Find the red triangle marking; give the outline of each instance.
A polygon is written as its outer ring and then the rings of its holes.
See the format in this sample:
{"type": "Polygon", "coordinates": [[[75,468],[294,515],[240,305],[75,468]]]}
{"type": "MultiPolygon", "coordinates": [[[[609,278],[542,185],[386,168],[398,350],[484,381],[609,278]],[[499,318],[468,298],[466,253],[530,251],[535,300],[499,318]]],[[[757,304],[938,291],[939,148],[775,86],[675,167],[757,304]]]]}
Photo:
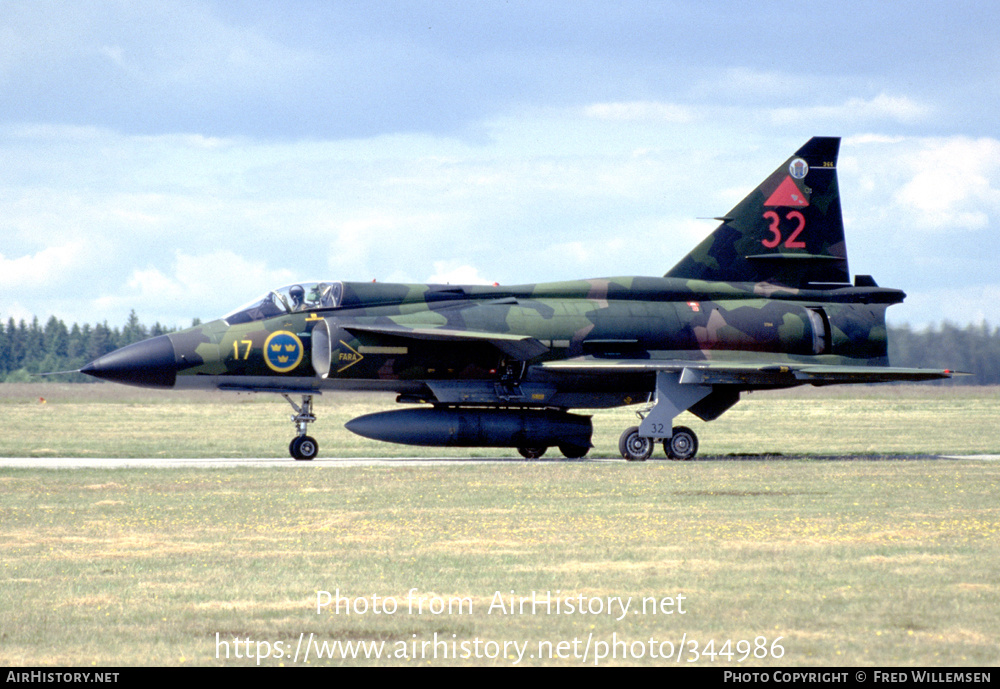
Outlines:
{"type": "Polygon", "coordinates": [[[786,176],[784,180],[764,203],[764,206],[795,207],[807,207],[809,203],[808,199],[805,195],[798,187],[790,176],[786,176]]]}

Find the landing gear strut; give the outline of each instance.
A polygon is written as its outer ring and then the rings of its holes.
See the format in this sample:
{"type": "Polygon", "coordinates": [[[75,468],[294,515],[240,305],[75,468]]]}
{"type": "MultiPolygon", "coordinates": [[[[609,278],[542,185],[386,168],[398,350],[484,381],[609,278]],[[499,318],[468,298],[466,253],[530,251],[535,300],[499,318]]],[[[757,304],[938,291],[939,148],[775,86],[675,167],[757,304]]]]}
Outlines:
{"type": "Polygon", "coordinates": [[[625,430],[619,440],[619,451],[627,461],[644,461],[651,456],[655,443],[662,442],[666,456],[671,459],[687,461],[694,458],[698,449],[698,438],[692,430],[683,426],[672,427],[672,421],[679,414],[707,396],[713,389],[709,386],[681,382],[681,375],[675,372],[659,371],[656,376],[655,402],[650,406],[636,413],[642,422],[625,430]]]}
{"type": "Polygon", "coordinates": [[[303,394],[301,406],[294,403],[288,394],[281,394],[297,413],[290,418],[296,425],[298,435],[290,442],[289,449],[291,456],[297,460],[312,460],[318,455],[318,444],[315,439],[307,435],[308,424],[317,420],[312,411],[312,395],[303,394]]]}

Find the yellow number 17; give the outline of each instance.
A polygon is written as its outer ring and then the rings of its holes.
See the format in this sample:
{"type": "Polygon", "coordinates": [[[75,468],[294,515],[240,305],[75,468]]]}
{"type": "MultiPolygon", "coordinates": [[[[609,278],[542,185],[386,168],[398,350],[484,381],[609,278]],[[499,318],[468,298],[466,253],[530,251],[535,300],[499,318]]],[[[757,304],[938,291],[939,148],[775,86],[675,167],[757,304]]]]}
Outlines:
{"type": "Polygon", "coordinates": [[[234,341],[233,348],[234,346],[234,355],[236,359],[248,360],[253,343],[252,340],[241,340],[239,341],[234,341]],[[242,357],[240,355],[240,348],[241,344],[245,346],[242,357]]]}

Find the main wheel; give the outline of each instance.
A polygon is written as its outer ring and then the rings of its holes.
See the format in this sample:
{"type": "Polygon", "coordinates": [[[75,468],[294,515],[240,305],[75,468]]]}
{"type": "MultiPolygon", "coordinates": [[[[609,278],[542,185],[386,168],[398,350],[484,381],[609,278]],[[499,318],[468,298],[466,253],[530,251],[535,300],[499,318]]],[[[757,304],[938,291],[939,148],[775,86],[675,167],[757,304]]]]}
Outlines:
{"type": "Polygon", "coordinates": [[[313,460],[318,454],[318,444],[316,440],[309,436],[298,436],[291,441],[289,448],[291,456],[297,460],[313,460]]]}
{"type": "Polygon", "coordinates": [[[636,425],[625,430],[620,437],[619,442],[619,450],[623,458],[629,461],[644,461],[649,458],[652,453],[653,447],[653,439],[639,436],[639,430],[636,425]]]}
{"type": "Polygon", "coordinates": [[[697,452],[698,448],[698,440],[696,435],[691,429],[681,426],[672,428],[672,437],[663,441],[664,451],[667,457],[671,459],[685,461],[693,459],[697,452]]]}
{"type": "Polygon", "coordinates": [[[520,455],[526,459],[538,459],[544,455],[548,448],[546,447],[518,447],[517,450],[520,455]]]}

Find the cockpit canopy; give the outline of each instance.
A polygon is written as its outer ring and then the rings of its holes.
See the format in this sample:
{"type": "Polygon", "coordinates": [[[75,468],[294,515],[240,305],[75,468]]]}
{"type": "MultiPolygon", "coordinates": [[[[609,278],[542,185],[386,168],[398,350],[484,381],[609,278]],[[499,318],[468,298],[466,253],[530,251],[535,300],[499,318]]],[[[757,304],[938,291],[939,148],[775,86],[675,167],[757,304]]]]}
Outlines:
{"type": "Polygon", "coordinates": [[[276,289],[224,316],[224,320],[230,325],[234,325],[292,313],[339,306],[343,295],[343,283],[336,281],[317,281],[296,283],[276,289]]]}

